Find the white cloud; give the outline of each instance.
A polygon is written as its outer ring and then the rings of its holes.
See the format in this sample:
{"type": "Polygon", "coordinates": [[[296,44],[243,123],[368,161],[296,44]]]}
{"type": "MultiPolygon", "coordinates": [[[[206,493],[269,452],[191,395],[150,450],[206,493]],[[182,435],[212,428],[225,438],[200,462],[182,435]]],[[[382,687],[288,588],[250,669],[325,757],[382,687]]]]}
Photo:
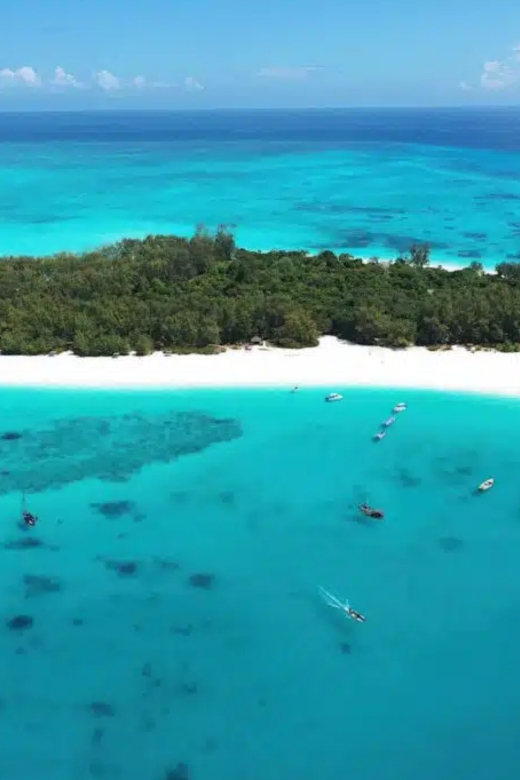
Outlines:
{"type": "Polygon", "coordinates": [[[94,74],[94,80],[99,88],[106,92],[119,90],[121,87],[121,82],[119,78],[107,70],[104,69],[94,74]]]}
{"type": "MultiPolygon", "coordinates": [[[[50,92],[54,92],[67,89],[86,89],[95,86],[106,93],[133,90],[140,92],[155,89],[172,89],[175,84],[160,80],[150,81],[143,75],[137,75],[131,78],[120,78],[106,69],[95,72],[88,81],[83,82],[60,66],[56,66],[51,76],[43,80],[34,68],[28,66],[24,66],[15,69],[7,68],[0,69],[0,91],[5,88],[26,87],[41,87],[50,92]]],[[[195,78],[190,76],[184,80],[184,88],[188,91],[198,92],[204,89],[203,85],[195,78]]]]}
{"type": "Polygon", "coordinates": [[[0,85],[20,85],[32,87],[39,87],[41,84],[41,79],[35,70],[29,66],[23,66],[15,70],[8,68],[0,69],[0,85]]]}
{"type": "Polygon", "coordinates": [[[84,86],[71,74],[65,71],[62,67],[58,66],[55,69],[53,78],[51,80],[51,84],[55,86],[61,87],[65,87],[80,88],[84,86]]]}
{"type": "Polygon", "coordinates": [[[185,90],[190,91],[201,91],[205,88],[194,76],[189,76],[184,79],[184,86],[185,90]]]}
{"type": "Polygon", "coordinates": [[[165,89],[170,88],[173,86],[171,83],[160,81],[149,81],[145,76],[139,75],[131,79],[130,86],[139,91],[142,91],[146,89],[165,89]]]}
{"type": "Polygon", "coordinates": [[[31,86],[40,86],[41,80],[39,76],[33,68],[28,66],[20,67],[16,73],[17,77],[25,84],[31,86]]]}
{"type": "Polygon", "coordinates": [[[16,72],[8,68],[3,68],[5,69],[0,70],[0,81],[3,85],[16,82],[16,72]]]}
{"type": "Polygon", "coordinates": [[[492,60],[484,62],[483,70],[480,79],[480,84],[483,89],[491,91],[495,91],[504,89],[513,84],[517,80],[517,76],[509,65],[498,60],[492,60]]]}
{"type": "Polygon", "coordinates": [[[322,69],[318,66],[305,66],[295,67],[273,66],[271,67],[262,67],[257,73],[258,76],[266,78],[288,79],[286,80],[305,78],[309,73],[322,69]]]}
{"type": "MultiPolygon", "coordinates": [[[[503,59],[486,60],[483,64],[479,80],[479,85],[482,90],[489,92],[494,92],[504,90],[516,84],[520,83],[520,43],[510,49],[503,59]]],[[[460,88],[465,90],[473,88],[470,83],[463,81],[459,83],[460,88]]]]}

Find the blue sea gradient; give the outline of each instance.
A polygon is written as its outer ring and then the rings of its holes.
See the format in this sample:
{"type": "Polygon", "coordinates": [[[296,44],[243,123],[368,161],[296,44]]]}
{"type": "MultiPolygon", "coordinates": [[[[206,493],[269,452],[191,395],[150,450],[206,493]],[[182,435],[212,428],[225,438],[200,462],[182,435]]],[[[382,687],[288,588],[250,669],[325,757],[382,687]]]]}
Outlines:
{"type": "Polygon", "coordinates": [[[162,233],[190,236],[198,222],[213,230],[222,222],[233,229],[240,245],[253,249],[300,248],[313,252],[328,248],[366,257],[392,258],[407,251],[413,242],[430,242],[434,261],[460,266],[476,260],[491,269],[497,262],[520,260],[520,111],[516,109],[350,109],[342,110],[56,113],[1,114],[0,120],[0,255],[19,254],[39,255],[67,250],[85,250],[123,238],[162,233]]]}
{"type": "MultiPolygon", "coordinates": [[[[520,773],[519,645],[520,459],[515,433],[520,428],[520,404],[515,400],[421,392],[345,390],[343,403],[324,404],[325,388],[290,393],[286,390],[138,392],[0,390],[4,420],[0,442],[1,517],[0,776],[9,780],[119,778],[126,780],[436,780],[510,780],[520,773]],[[203,449],[171,459],[159,447],[158,427],[181,411],[210,432],[203,449]],[[44,475],[52,487],[27,493],[28,507],[41,518],[35,529],[20,529],[21,486],[44,475]],[[319,599],[320,584],[366,615],[364,625],[347,620],[319,599]],[[381,443],[370,440],[397,401],[410,404],[381,443]],[[363,500],[385,510],[384,522],[365,521],[355,508],[363,500]],[[211,435],[233,422],[234,438],[211,444],[211,435]],[[476,486],[490,475],[497,479],[493,491],[477,495],[476,486]],[[16,615],[33,618],[32,627],[7,626],[16,615]]],[[[185,431],[174,429],[168,441],[172,454],[185,431]]]]}

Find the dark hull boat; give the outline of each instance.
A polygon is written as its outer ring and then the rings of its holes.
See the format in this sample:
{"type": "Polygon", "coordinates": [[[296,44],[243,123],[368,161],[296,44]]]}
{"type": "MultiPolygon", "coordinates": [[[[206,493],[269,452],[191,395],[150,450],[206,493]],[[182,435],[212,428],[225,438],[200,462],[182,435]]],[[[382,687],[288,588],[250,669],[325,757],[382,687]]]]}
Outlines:
{"type": "Polygon", "coordinates": [[[381,510],[373,508],[366,504],[362,504],[358,507],[362,514],[373,519],[384,519],[384,512],[381,510]]]}

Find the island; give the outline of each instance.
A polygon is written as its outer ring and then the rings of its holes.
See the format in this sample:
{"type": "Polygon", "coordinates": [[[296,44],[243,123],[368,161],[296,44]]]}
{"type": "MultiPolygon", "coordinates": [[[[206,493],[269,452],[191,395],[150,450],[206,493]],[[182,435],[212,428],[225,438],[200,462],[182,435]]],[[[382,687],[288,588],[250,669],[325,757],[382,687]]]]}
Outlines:
{"type": "Polygon", "coordinates": [[[220,227],[214,235],[199,227],[191,239],[165,235],[150,236],[142,240],[129,239],[83,254],[62,253],[51,257],[5,257],[0,262],[0,351],[2,355],[43,355],[66,352],[81,356],[145,355],[156,352],[185,353],[213,353],[227,347],[259,342],[293,349],[316,346],[321,336],[334,336],[354,344],[396,348],[419,346],[442,350],[454,345],[472,345],[508,352],[520,350],[520,265],[504,262],[488,273],[477,262],[456,271],[430,265],[427,245],[412,246],[409,255],[387,262],[324,251],[314,255],[301,250],[260,252],[237,248],[232,233],[220,227]]]}

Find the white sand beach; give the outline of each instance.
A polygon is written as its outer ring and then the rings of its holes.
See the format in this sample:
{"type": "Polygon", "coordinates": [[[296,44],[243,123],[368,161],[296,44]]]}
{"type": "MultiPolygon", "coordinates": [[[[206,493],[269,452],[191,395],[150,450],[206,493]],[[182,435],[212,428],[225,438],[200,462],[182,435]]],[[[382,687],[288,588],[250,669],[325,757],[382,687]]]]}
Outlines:
{"type": "Polygon", "coordinates": [[[429,351],[424,348],[412,348],[402,351],[346,344],[332,337],[322,337],[319,347],[297,350],[291,350],[257,346],[247,349],[230,349],[217,355],[171,355],[155,354],[147,357],[127,356],[112,358],[80,358],[70,354],[51,356],[0,356],[0,386],[10,387],[87,388],[139,388],[266,387],[320,386],[332,390],[346,386],[412,388],[463,391],[520,397],[520,353],[507,354],[488,351],[471,351],[461,348],[442,351],[429,351]]]}

